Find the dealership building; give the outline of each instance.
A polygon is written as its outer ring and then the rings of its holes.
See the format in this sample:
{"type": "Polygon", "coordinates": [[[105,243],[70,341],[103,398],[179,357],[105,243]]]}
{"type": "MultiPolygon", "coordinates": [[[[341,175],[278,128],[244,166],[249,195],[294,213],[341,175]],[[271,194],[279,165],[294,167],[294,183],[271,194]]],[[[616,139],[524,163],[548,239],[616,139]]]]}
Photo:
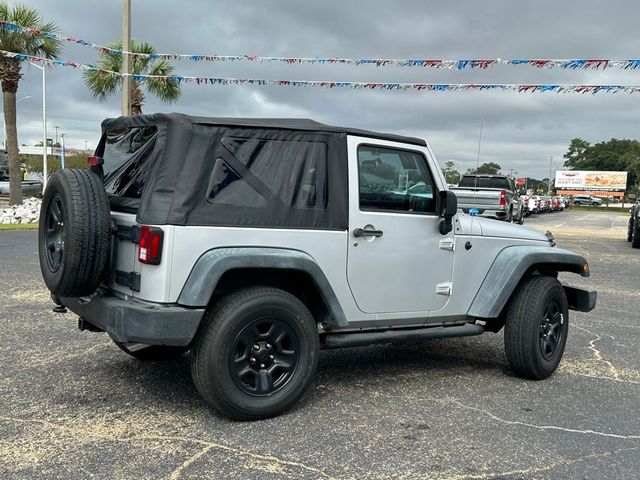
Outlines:
{"type": "Polygon", "coordinates": [[[555,182],[555,187],[558,194],[563,196],[576,195],[590,195],[598,197],[607,197],[611,196],[622,200],[625,196],[627,180],[627,172],[613,171],[556,171],[555,182]]]}

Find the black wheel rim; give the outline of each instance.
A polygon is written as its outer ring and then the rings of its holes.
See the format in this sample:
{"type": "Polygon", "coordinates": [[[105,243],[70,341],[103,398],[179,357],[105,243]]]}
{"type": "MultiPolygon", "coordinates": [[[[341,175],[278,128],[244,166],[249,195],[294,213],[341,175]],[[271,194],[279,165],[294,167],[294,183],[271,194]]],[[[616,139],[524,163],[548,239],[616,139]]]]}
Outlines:
{"type": "Polygon", "coordinates": [[[564,316],[560,306],[556,301],[551,301],[546,307],[540,323],[540,350],[543,357],[547,360],[552,359],[558,350],[564,333],[564,316]]]}
{"type": "Polygon", "coordinates": [[[300,348],[298,335],[287,323],[279,319],[271,318],[265,318],[253,321],[241,329],[234,340],[229,357],[229,369],[234,383],[245,393],[256,396],[268,396],[280,390],[287,384],[294,374],[299,362],[300,348]]]}
{"type": "Polygon", "coordinates": [[[47,263],[51,271],[55,272],[59,269],[63,259],[65,237],[64,228],[64,209],[61,198],[57,194],[52,198],[45,221],[46,231],[45,230],[46,257],[47,263]]]}

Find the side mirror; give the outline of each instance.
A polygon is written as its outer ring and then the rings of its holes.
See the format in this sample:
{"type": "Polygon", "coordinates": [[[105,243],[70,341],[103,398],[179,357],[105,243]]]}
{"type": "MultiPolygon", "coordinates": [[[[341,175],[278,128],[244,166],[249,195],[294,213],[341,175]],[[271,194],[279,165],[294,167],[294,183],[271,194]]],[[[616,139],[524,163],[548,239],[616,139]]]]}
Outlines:
{"type": "Polygon", "coordinates": [[[441,219],[439,226],[439,230],[442,235],[446,235],[453,230],[452,219],[457,212],[457,198],[454,192],[450,191],[439,191],[439,207],[438,212],[441,219]]]}

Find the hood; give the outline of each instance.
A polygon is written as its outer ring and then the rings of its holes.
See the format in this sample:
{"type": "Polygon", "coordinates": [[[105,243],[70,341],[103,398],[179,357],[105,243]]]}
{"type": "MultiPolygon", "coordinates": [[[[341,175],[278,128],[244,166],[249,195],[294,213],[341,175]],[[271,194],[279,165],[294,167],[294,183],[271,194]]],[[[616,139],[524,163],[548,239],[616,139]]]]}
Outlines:
{"type": "Polygon", "coordinates": [[[532,229],[524,226],[505,222],[495,219],[479,217],[471,217],[464,214],[464,224],[469,227],[464,231],[471,231],[471,225],[473,222],[473,231],[472,235],[481,235],[485,237],[497,237],[541,241],[549,243],[549,240],[544,233],[532,229]],[[477,231],[479,226],[480,232],[477,231]]]}

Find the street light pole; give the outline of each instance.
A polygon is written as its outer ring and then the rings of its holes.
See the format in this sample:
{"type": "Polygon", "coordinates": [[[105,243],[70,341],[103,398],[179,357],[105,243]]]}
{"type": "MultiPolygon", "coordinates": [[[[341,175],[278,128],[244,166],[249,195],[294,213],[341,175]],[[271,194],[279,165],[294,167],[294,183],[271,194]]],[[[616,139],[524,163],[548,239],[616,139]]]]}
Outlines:
{"type": "Polygon", "coordinates": [[[61,135],[62,142],[61,145],[61,168],[64,169],[65,167],[65,138],[64,140],[65,135],[63,132],[61,135]]]}
{"type": "MultiPolygon", "coordinates": [[[[131,116],[131,79],[130,75],[131,65],[131,59],[129,53],[125,53],[122,56],[122,93],[121,114],[124,116],[131,116]]],[[[126,52],[131,52],[131,0],[123,0],[123,50],[126,52]]]]}
{"type": "Polygon", "coordinates": [[[42,105],[43,127],[43,192],[46,187],[48,175],[47,140],[47,127],[46,104],[46,71],[45,66],[41,66],[31,62],[28,62],[30,65],[42,70],[42,105]]]}

